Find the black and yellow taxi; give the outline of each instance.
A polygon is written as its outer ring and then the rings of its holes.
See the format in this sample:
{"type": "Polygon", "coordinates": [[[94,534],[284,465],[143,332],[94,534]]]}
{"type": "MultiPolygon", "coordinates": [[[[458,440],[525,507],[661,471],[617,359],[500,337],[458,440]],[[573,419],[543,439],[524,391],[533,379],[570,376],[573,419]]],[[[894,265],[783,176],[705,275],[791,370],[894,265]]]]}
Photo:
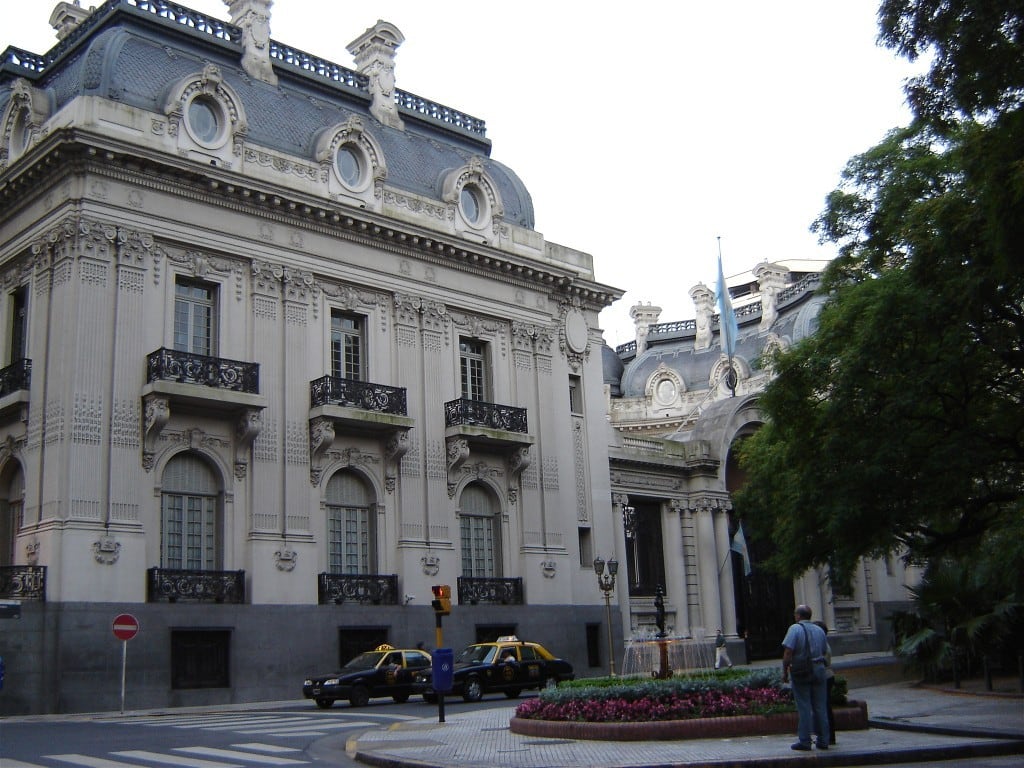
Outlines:
{"type": "Polygon", "coordinates": [[[336,700],[348,700],[352,707],[365,706],[374,697],[390,697],[396,702],[405,702],[411,696],[415,676],[419,672],[430,667],[431,657],[426,651],[419,649],[398,649],[383,643],[372,650],[360,654],[348,662],[338,671],[330,674],[306,677],[303,684],[303,696],[313,700],[321,708],[330,708],[336,700]]]}
{"type": "MultiPolygon", "coordinates": [[[[574,672],[570,663],[555,656],[538,643],[522,641],[517,636],[501,636],[494,642],[471,644],[454,657],[452,695],[461,695],[464,700],[471,702],[479,701],[485,693],[501,692],[510,698],[516,698],[524,689],[536,689],[556,685],[561,681],[574,679],[574,672]]],[[[437,695],[432,686],[432,669],[424,669],[415,674],[413,692],[422,694],[427,702],[437,701],[437,695]]]]}

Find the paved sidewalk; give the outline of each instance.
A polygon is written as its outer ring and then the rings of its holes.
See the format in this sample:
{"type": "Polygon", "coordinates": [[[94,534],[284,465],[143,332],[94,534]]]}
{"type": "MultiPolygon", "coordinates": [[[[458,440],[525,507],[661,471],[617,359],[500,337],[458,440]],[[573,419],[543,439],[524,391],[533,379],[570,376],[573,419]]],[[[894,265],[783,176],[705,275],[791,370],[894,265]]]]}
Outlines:
{"type": "Polygon", "coordinates": [[[508,768],[638,768],[642,766],[715,766],[868,765],[956,760],[969,764],[980,758],[1003,755],[1024,755],[1024,697],[975,695],[921,687],[905,682],[851,688],[851,698],[867,701],[870,727],[867,731],[840,731],[837,745],[828,750],[799,753],[789,749],[795,735],[660,742],[616,742],[541,738],[512,734],[507,726],[515,706],[449,715],[442,725],[435,717],[365,732],[346,743],[347,754],[363,763],[390,768],[480,768],[487,765],[508,768]]]}

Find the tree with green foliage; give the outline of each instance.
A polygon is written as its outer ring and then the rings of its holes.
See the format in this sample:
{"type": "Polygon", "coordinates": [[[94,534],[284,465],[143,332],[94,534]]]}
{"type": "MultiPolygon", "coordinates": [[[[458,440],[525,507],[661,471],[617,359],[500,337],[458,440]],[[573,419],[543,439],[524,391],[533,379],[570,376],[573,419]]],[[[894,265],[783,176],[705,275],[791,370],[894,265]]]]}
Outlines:
{"type": "Polygon", "coordinates": [[[777,375],[759,401],[768,423],[740,449],[749,482],[733,499],[750,535],[776,544],[767,566],[783,575],[795,576],[814,566],[826,566],[839,589],[848,584],[860,557],[899,554],[924,564],[955,563],[993,588],[992,605],[1020,604],[1024,590],[1024,220],[1024,5],[992,0],[883,0],[879,13],[881,43],[912,59],[927,57],[929,71],[906,86],[915,120],[850,161],[814,227],[823,241],[835,243],[839,254],[823,276],[822,289],[828,296],[814,334],[768,361],[777,375]]]}

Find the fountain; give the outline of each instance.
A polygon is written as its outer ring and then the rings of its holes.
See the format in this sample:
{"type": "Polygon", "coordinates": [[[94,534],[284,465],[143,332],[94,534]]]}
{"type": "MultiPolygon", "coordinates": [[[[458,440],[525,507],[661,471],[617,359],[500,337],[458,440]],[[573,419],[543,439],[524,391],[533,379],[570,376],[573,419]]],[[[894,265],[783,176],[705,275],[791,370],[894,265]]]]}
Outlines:
{"type": "Polygon", "coordinates": [[[712,674],[711,645],[706,640],[703,628],[697,629],[697,637],[691,638],[669,637],[665,629],[664,589],[658,585],[654,602],[656,612],[656,624],[658,631],[653,638],[633,639],[626,644],[621,676],[649,676],[659,679],[667,679],[677,673],[685,672],[692,675],[694,671],[712,674]]]}
{"type": "Polygon", "coordinates": [[[661,637],[638,637],[626,642],[621,674],[623,677],[634,676],[662,678],[682,673],[690,675],[699,674],[713,675],[713,644],[705,638],[704,628],[696,628],[692,637],[665,636],[661,637]]]}

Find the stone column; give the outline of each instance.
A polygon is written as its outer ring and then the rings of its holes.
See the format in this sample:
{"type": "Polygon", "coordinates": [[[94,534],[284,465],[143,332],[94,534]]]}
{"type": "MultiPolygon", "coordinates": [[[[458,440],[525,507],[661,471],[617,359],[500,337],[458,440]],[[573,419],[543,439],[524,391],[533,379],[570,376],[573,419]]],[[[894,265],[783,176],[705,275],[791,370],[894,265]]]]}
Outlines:
{"type": "Polygon", "coordinates": [[[726,506],[722,505],[713,513],[714,517],[716,537],[716,552],[719,564],[719,590],[721,622],[720,626],[727,637],[737,636],[735,602],[735,587],[733,575],[732,557],[728,527],[728,516],[726,506]]]}

